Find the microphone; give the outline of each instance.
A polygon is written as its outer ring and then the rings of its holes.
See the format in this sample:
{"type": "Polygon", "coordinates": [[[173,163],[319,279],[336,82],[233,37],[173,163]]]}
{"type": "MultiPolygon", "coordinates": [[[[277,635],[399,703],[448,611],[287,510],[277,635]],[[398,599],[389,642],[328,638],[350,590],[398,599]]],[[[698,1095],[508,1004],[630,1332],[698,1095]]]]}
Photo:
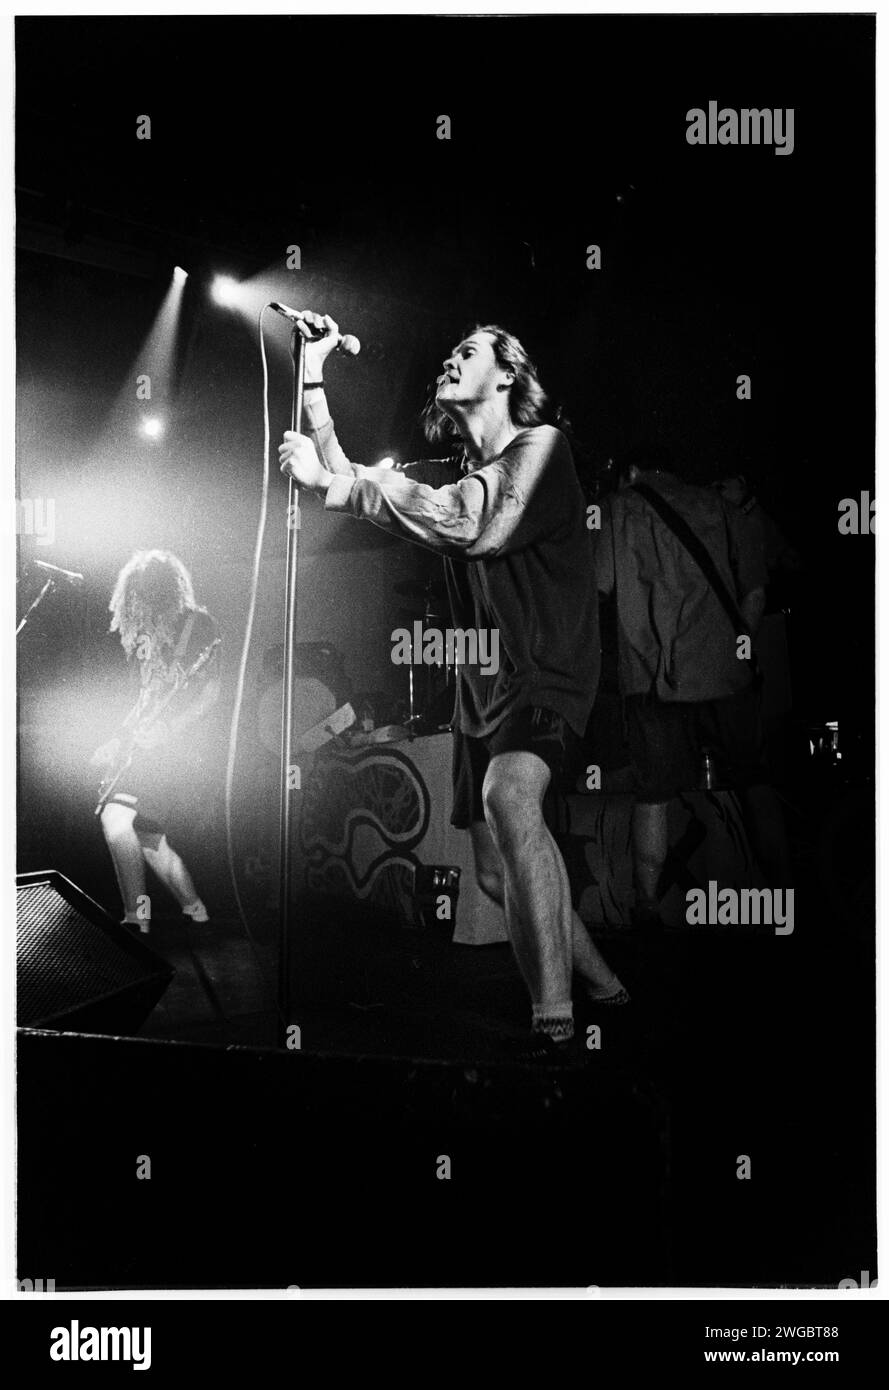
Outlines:
{"type": "Polygon", "coordinates": [[[84,574],[61,568],[53,564],[36,559],[32,561],[34,566],[49,573],[50,575],[66,581],[70,584],[76,586],[83,584],[84,580],[84,574]]]}
{"type": "MultiPolygon", "coordinates": [[[[352,334],[337,334],[335,351],[351,356],[357,356],[361,349],[360,341],[352,334]]],[[[306,316],[305,311],[298,311],[278,302],[272,302],[267,306],[294,324],[305,320],[306,316]]],[[[327,337],[328,333],[318,333],[313,330],[311,341],[320,341],[327,337]]]]}

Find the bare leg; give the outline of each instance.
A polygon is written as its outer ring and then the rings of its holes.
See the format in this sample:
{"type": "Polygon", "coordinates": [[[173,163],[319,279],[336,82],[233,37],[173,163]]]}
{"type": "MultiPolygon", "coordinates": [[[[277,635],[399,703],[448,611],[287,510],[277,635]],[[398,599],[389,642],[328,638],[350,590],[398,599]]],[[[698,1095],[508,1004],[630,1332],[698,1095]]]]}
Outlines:
{"type": "Polygon", "coordinates": [[[483,785],[484,815],[503,866],[504,907],[507,928],[520,970],[531,994],[532,1003],[542,1009],[565,1009],[571,1002],[571,947],[570,902],[566,904],[564,864],[543,820],[542,801],[551,775],[545,763],[532,752],[511,752],[497,755],[490,762],[483,785]]]}
{"type": "Polygon", "coordinates": [[[589,997],[598,1002],[618,1001],[623,1002],[629,1000],[629,995],[620,980],[599,951],[576,911],[572,908],[573,948],[573,970],[586,984],[589,997]]]}
{"type": "Polygon", "coordinates": [[[151,835],[143,833],[140,838],[143,853],[146,861],[183,910],[203,906],[189,872],[182,858],[171,846],[165,835],[151,835]]]}
{"type": "MultiPolygon", "coordinates": [[[[624,993],[623,986],[597,948],[576,911],[570,905],[570,887],[565,870],[565,898],[569,904],[571,923],[572,966],[575,973],[585,982],[592,997],[603,1000],[615,997],[624,993]]],[[[499,906],[505,910],[503,872],[503,863],[487,824],[482,821],[470,825],[476,870],[476,877],[482,891],[499,906]]]]}
{"type": "Polygon", "coordinates": [[[658,885],[668,852],[667,802],[654,804],[648,803],[637,803],[633,808],[632,831],[634,870],[638,907],[656,911],[658,896],[658,885]]]}
{"type": "Polygon", "coordinates": [[[489,765],[483,787],[483,797],[490,842],[499,857],[500,874],[493,873],[491,855],[477,830],[474,835],[477,853],[482,850],[483,866],[480,883],[488,892],[491,877],[500,878],[507,928],[520,970],[527,985],[536,1014],[570,1017],[572,971],[575,967],[606,990],[618,984],[572,911],[568,875],[562,856],[545,823],[541,804],[551,776],[546,764],[531,752],[513,752],[496,755],[489,765]]]}
{"type": "Polygon", "coordinates": [[[101,814],[101,825],[112,859],[126,918],[133,923],[140,920],[139,912],[146,904],[146,876],[141,843],[133,824],[136,813],[136,808],[113,802],[106,805],[101,814]]]}

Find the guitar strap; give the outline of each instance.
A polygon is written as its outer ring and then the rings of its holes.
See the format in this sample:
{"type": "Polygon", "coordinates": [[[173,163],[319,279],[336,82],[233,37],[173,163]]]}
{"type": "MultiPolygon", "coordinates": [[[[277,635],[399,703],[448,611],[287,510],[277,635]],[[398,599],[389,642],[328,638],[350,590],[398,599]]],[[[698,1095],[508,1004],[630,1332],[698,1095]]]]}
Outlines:
{"type": "Polygon", "coordinates": [[[173,655],[171,666],[181,662],[187,650],[194,626],[195,618],[195,614],[192,610],[188,615],[178,642],[173,655]]]}
{"type": "Polygon", "coordinates": [[[195,615],[193,611],[188,615],[171,659],[169,667],[174,684],[172,689],[168,693],[165,705],[174,699],[180,688],[180,682],[184,683],[187,674],[184,661],[195,623],[195,615]]]}
{"type": "MultiPolygon", "coordinates": [[[[686,521],[657,490],[646,484],[636,483],[632,488],[644,498],[697,564],[729,618],[738,636],[749,636],[748,630],[735,598],[731,595],[708,550],[686,521]]],[[[756,654],[752,654],[752,669],[755,681],[760,677],[756,654]]]]}
{"type": "Polygon", "coordinates": [[[746,635],[746,628],[736,601],[729,592],[709,552],[685,520],[655,489],[645,484],[636,483],[632,489],[642,496],[681,543],[700,568],[730,619],[737,635],[746,635]]]}

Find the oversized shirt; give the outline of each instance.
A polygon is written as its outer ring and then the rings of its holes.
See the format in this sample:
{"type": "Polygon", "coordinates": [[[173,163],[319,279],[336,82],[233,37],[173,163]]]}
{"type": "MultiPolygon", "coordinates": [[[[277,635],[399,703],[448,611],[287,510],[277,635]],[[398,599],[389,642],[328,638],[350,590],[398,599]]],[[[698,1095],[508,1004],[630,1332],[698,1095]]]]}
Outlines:
{"type": "Polygon", "coordinates": [[[485,738],[509,715],[523,708],[543,706],[559,712],[578,735],[582,735],[594,700],[600,669],[598,606],[585,504],[567,440],[555,427],[542,425],[522,430],[495,459],[477,467],[470,461],[428,460],[398,468],[366,468],[349,462],[337,441],[332,422],[313,402],[306,415],[317,451],[334,477],[326,494],[326,509],[370,521],[443,556],[454,629],[498,634],[499,661],[496,672],[484,674],[480,666],[458,665],[456,719],[463,734],[485,738]]]}
{"type": "MultiPolygon", "coordinates": [[[[723,698],[745,689],[753,679],[750,659],[739,659],[736,629],[698,564],[640,493],[630,487],[614,495],[603,509],[601,538],[596,548],[597,580],[602,594],[616,594],[620,687],[623,695],[649,694],[665,701],[693,702],[723,698]]],[[[657,491],[684,519],[708,551],[722,579],[739,606],[750,592],[765,587],[767,572],[760,538],[747,518],[714,490],[686,484],[669,473],[646,472],[640,480],[657,491]]]]}

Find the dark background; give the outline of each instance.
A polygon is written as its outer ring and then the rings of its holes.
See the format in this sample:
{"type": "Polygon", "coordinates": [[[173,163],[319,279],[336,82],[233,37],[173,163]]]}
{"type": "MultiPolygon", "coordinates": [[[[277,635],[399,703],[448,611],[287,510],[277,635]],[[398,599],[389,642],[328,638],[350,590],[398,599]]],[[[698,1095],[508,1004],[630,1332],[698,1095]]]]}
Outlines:
{"type": "MultiPolygon", "coordinates": [[[[873,489],[874,21],[867,17],[560,17],[546,18],[34,18],[17,20],[18,495],[56,498],[56,539],[50,547],[23,536],[20,607],[35,593],[34,556],[87,573],[85,592],[55,594],[20,640],[24,867],[45,861],[46,802],[63,799],[74,837],[93,786],[84,758],[104,735],[119,687],[119,646],[107,634],[106,600],[118,568],[136,545],[166,545],[182,555],[224,632],[229,677],[241,640],[262,470],[261,380],[254,323],[208,298],[213,274],[251,279],[287,302],[328,312],[365,344],[360,358],[332,366],[329,393],[342,440],[360,462],[421,452],[417,415],[445,349],[472,323],[499,320],[523,338],[573,427],[579,466],[592,496],[609,458],[643,440],[659,440],[694,479],[743,470],[802,555],[805,571],[791,603],[796,712],[801,719],[837,719],[869,732],[872,723],[873,541],[837,534],[838,501],[873,489]],[[143,348],[177,262],[188,270],[161,440],[140,437],[134,376],[147,369],[143,348]],[[795,108],[795,148],[688,146],[685,113],[714,99],[721,105],[795,108]],[[586,270],[588,244],[602,246],[603,270],[586,270]],[[752,376],[752,400],[736,400],[736,377],[752,376]],[[284,269],[287,246],[301,247],[302,270],[284,269]],[[151,116],[151,141],[134,138],[140,114],[151,116]],[[436,139],[436,118],[451,117],[452,140],[436,139]]],[[[357,688],[394,685],[387,634],[398,621],[394,581],[437,567],[428,555],[304,506],[298,637],[336,642],[357,688]]],[[[266,646],[280,639],[284,492],[273,460],[272,505],[251,679],[266,646]]],[[[287,327],[271,322],[272,450],[288,423],[287,327]]]]}
{"type": "MultiPolygon", "coordinates": [[[[335,361],[328,398],[352,458],[413,457],[424,447],[416,418],[446,348],[470,324],[499,321],[522,337],[573,425],[578,466],[591,496],[610,458],[645,439],[665,445],[695,479],[743,470],[802,556],[802,577],[788,592],[796,722],[838,720],[844,739],[873,738],[873,539],[838,535],[838,502],[868,489],[874,495],[874,21],[872,17],[182,18],[17,20],[18,494],[56,500],[52,546],[22,536],[20,608],[36,593],[35,557],[84,572],[82,590],[58,590],[19,638],[20,868],[56,867],[116,911],[115,884],[94,818],[90,754],[121,712],[123,663],[117,638],[106,634],[114,576],[136,546],[167,546],[191,569],[224,634],[224,705],[230,704],[262,481],[261,374],[254,321],[211,302],[208,287],[219,272],[250,281],[257,309],[268,298],[332,313],[365,347],[355,361],[335,361]],[[719,106],[795,108],[795,150],[688,145],[686,111],[719,106]],[[151,404],[168,422],[156,441],[140,435],[135,376],[164,381],[148,342],[176,263],[188,270],[170,376],[151,404]],[[736,376],[752,376],[752,400],[736,400],[736,376]],[[602,246],[602,271],[587,271],[586,248],[602,246]],[[286,247],[302,248],[301,271],[286,271],[286,247]],[[436,117],[452,118],[452,140],[436,140],[436,117]],[[151,141],[136,141],[138,115],[152,121],[151,141]]],[[[152,1055],[154,1043],[108,1043],[116,1060],[102,1072],[100,1040],[52,1040],[20,1088],[25,1250],[58,1251],[58,1226],[72,1237],[72,1271],[49,1263],[19,1273],[101,1282],[108,1267],[103,1242],[120,1238],[134,1245],[119,1279],[245,1280],[239,1230],[271,1232],[281,1269],[262,1255],[257,1282],[293,1278],[289,1252],[303,1237],[302,1175],[325,1227],[313,1256],[324,1280],[371,1278],[392,1258],[399,1281],[473,1269],[494,1280],[548,1282],[564,1273],[552,1233],[554,1191],[568,1193],[578,1276],[609,1241],[618,1282],[835,1283],[873,1272],[872,790],[784,788],[795,808],[795,847],[807,842],[798,931],[777,949],[774,941],[669,938],[656,949],[636,939],[643,1001],[640,1060],[616,1048],[617,1068],[587,1129],[523,1078],[504,1117],[503,1093],[475,1087],[476,1072],[374,1076],[346,1061],[307,1058],[298,1098],[213,1048],[152,1055]],[[424,1154],[462,1143],[471,1191],[442,1184],[443,1202],[432,1211],[406,1133],[424,1154]],[[150,1136],[163,1162],[137,1208],[123,1166],[104,1162],[150,1136]],[[92,1145],[67,1136],[82,1134],[82,1094],[158,1097],[149,1109],[111,1106],[92,1145]],[[637,1260],[657,1244],[655,1208],[665,1193],[674,1263],[637,1260]],[[721,1160],[756,1145],[758,1186],[738,1184],[721,1160]],[[661,1144],[673,1154],[662,1195],[646,1166],[661,1144]],[[58,1151],[78,1154],[70,1183],[53,1186],[58,1151]],[[649,1070],[666,1086],[654,1105],[639,1086],[649,1070]],[[832,857],[833,893],[822,892],[818,862],[832,857]],[[407,1232],[417,1255],[410,1272],[397,1241],[407,1232]],[[307,1095],[315,1145],[303,1142],[307,1095]]],[[[370,529],[303,506],[298,638],[331,641],[357,688],[390,687],[389,630],[400,622],[393,584],[436,571],[437,562],[370,529]]],[[[278,784],[275,757],[262,757],[252,737],[263,650],[281,639],[285,493],[273,461],[267,541],[236,785],[236,831],[241,852],[263,806],[274,824],[278,784]]],[[[289,423],[287,326],[270,322],[273,449],[289,423]]],[[[217,803],[194,815],[195,863],[214,867],[213,893],[225,891],[217,803]]],[[[41,1039],[25,1039],[25,1069],[41,1039]]]]}

